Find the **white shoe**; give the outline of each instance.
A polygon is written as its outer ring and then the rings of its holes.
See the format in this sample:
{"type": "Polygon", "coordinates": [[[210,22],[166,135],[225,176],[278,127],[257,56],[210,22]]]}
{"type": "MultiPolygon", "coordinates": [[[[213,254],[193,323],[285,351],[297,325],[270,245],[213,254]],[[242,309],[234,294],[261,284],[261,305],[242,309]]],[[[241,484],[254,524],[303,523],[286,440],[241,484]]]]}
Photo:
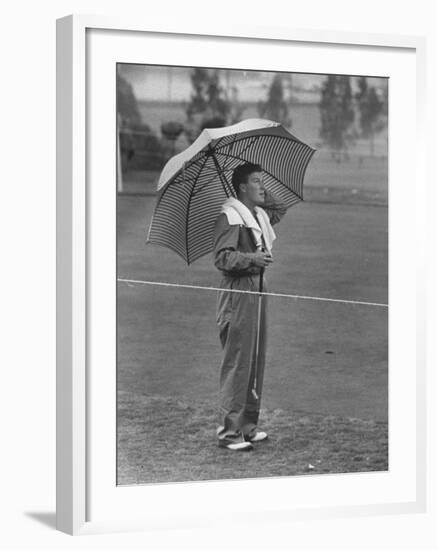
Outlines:
{"type": "Polygon", "coordinates": [[[250,442],[246,441],[235,443],[228,443],[225,441],[219,441],[219,446],[233,451],[249,451],[253,450],[253,446],[250,442]]]}
{"type": "Polygon", "coordinates": [[[246,436],[246,440],[249,442],[253,443],[254,442],[258,442],[266,440],[268,438],[268,434],[266,432],[262,431],[258,431],[252,436],[246,436]]]}

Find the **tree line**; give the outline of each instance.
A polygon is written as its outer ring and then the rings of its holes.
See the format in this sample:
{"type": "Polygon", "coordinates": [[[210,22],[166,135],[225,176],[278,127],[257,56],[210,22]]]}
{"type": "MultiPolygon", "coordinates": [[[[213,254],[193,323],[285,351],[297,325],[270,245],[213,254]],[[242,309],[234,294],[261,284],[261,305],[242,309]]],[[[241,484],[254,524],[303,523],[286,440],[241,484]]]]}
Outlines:
{"type": "MultiPolygon", "coordinates": [[[[219,70],[200,68],[194,68],[191,73],[191,94],[186,106],[186,122],[164,121],[161,126],[162,142],[141,119],[136,99],[131,85],[119,74],[117,80],[117,99],[119,122],[126,130],[122,136],[122,148],[128,155],[128,160],[138,151],[146,147],[154,151],[144,157],[147,164],[160,165],[165,158],[175,153],[175,143],[180,135],[184,134],[188,142],[193,142],[204,128],[222,127],[242,120],[245,107],[238,99],[238,89],[234,86],[225,88],[222,83],[219,70]],[[128,132],[136,130],[137,134],[128,132]]],[[[352,77],[344,75],[328,75],[323,82],[320,91],[320,134],[321,144],[330,150],[333,158],[339,162],[347,155],[348,148],[355,143],[357,138],[368,139],[370,156],[375,154],[375,136],[387,125],[388,111],[387,88],[379,89],[370,85],[367,77],[352,77]],[[353,91],[352,78],[355,85],[353,91]]],[[[280,72],[273,75],[264,100],[258,102],[257,107],[259,117],[281,122],[288,130],[293,128],[292,110],[293,104],[285,95],[284,77],[280,72]]]]}

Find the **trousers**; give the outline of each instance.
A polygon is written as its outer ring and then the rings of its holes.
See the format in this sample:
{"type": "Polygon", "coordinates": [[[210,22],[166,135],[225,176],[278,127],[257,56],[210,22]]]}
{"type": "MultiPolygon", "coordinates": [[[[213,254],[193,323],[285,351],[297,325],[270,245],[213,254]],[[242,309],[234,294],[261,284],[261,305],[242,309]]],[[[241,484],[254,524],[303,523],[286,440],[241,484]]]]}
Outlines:
{"type": "Polygon", "coordinates": [[[220,368],[219,384],[220,426],[217,433],[219,438],[235,442],[256,431],[259,416],[266,358],[267,334],[267,297],[238,291],[245,291],[257,292],[259,288],[259,275],[246,275],[235,278],[224,274],[217,301],[217,318],[220,340],[223,350],[223,358],[220,368]],[[232,290],[238,292],[230,292],[226,289],[232,290]]]}

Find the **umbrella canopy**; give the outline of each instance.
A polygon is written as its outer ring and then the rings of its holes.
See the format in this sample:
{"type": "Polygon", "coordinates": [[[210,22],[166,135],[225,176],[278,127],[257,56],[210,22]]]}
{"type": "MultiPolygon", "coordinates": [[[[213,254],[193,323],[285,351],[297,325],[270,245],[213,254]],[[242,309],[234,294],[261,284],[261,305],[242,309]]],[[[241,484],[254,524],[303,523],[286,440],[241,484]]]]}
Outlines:
{"type": "Polygon", "coordinates": [[[229,196],[235,196],[231,181],[233,171],[238,165],[248,162],[261,165],[265,187],[289,207],[303,199],[303,184],[305,171],[315,150],[291,134],[278,123],[260,119],[250,119],[225,128],[205,129],[191,146],[168,161],[161,174],[158,185],[158,198],[148,234],[148,242],[167,247],[173,250],[189,264],[212,251],[214,225],[223,203],[229,196]]]}

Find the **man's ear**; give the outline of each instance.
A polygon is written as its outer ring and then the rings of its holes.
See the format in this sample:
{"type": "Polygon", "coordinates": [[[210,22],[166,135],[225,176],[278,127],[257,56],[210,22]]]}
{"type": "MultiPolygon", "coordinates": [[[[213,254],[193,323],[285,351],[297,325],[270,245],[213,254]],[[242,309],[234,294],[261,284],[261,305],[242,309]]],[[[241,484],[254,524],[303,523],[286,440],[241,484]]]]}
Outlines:
{"type": "Polygon", "coordinates": [[[240,193],[246,193],[246,184],[244,183],[240,183],[239,190],[240,193]]]}

